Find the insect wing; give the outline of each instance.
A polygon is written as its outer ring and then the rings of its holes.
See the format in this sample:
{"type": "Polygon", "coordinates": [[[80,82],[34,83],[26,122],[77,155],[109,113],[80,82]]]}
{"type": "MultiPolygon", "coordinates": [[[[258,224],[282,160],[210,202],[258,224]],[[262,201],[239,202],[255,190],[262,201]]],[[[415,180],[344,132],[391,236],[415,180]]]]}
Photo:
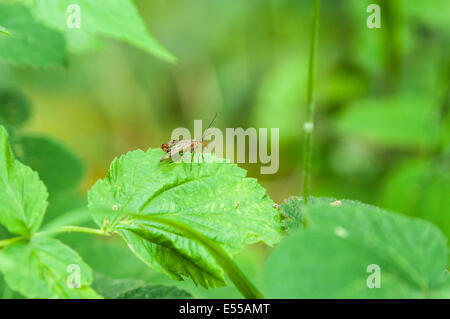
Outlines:
{"type": "Polygon", "coordinates": [[[192,149],[194,140],[190,140],[186,139],[184,140],[176,140],[178,141],[173,140],[171,141],[176,141],[170,147],[168,151],[160,160],[160,162],[161,162],[175,155],[192,149]]]}

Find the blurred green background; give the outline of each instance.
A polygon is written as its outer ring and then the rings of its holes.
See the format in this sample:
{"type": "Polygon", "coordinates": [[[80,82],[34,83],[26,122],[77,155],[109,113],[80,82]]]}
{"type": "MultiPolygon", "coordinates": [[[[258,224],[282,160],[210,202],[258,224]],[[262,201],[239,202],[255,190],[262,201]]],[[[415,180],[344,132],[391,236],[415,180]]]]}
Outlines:
{"type": "MultiPolygon", "coordinates": [[[[97,37],[69,46],[69,59],[66,67],[37,68],[0,63],[0,118],[10,128],[17,156],[38,171],[50,190],[50,208],[45,221],[50,222],[67,212],[85,205],[87,191],[98,178],[103,178],[112,159],[134,149],[159,147],[176,127],[192,128],[194,119],[210,120],[216,111],[219,115],[214,126],[223,129],[230,127],[280,128],[280,168],[276,175],[260,175],[260,164],[242,164],[249,176],[257,178],[275,202],[282,202],[289,196],[301,194],[303,133],[301,129],[305,114],[307,73],[312,10],[311,1],[289,0],[136,0],[135,3],[151,34],[179,60],[171,64],[129,44],[108,38],[97,37]],[[15,103],[27,110],[22,115],[1,113],[9,103],[15,103]]],[[[449,64],[450,2],[446,0],[384,0],[322,0],[316,80],[316,111],[313,151],[312,194],[316,196],[355,199],[401,213],[428,219],[450,236],[450,167],[449,64]],[[381,30],[366,27],[367,7],[371,2],[381,5],[381,30]]],[[[149,269],[135,257],[120,240],[97,238],[81,234],[60,236],[76,250],[95,271],[117,278],[140,278],[152,283],[174,283],[170,279],[149,269]]],[[[259,277],[267,248],[255,244],[235,258],[243,270],[258,285],[263,279],[259,277]]],[[[187,282],[177,283],[198,297],[241,297],[232,287],[206,291],[187,282]]],[[[89,220],[89,216],[73,214],[80,223],[89,220]]]]}

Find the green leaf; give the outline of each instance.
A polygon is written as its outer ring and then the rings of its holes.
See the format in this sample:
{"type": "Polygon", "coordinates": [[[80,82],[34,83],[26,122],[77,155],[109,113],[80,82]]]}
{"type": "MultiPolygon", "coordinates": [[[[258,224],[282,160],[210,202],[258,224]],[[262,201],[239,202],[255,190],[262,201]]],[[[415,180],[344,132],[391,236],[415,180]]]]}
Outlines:
{"type": "Polygon", "coordinates": [[[64,37],[62,34],[39,23],[33,18],[28,8],[18,4],[6,4],[2,3],[0,6],[0,22],[15,36],[7,37],[0,37],[0,60],[16,65],[27,65],[43,67],[58,65],[65,65],[67,61],[64,37]]]}
{"type": "Polygon", "coordinates": [[[113,1],[105,0],[98,0],[94,1],[86,0],[61,0],[57,1],[37,0],[31,0],[32,8],[34,14],[47,24],[64,32],[68,32],[67,22],[70,17],[66,10],[70,5],[77,4],[80,8],[80,12],[81,22],[80,29],[70,29],[70,33],[82,33],[102,35],[126,41],[131,44],[145,50],[151,54],[170,62],[175,62],[176,58],[165,49],[147,32],[146,27],[135,6],[131,0],[117,0],[113,1]]]}
{"type": "Polygon", "coordinates": [[[15,127],[21,126],[25,122],[28,120],[30,113],[30,103],[27,97],[20,91],[13,89],[0,89],[0,118],[10,126],[15,127]]]}
{"type": "Polygon", "coordinates": [[[43,181],[51,194],[58,192],[62,192],[76,187],[82,178],[84,173],[84,167],[80,159],[69,149],[60,143],[44,136],[22,136],[18,141],[20,148],[20,158],[24,164],[28,165],[34,170],[38,172],[40,177],[43,181]]]}
{"type": "Polygon", "coordinates": [[[146,152],[137,150],[113,161],[105,179],[97,182],[89,192],[89,209],[94,210],[108,210],[109,214],[94,215],[97,224],[120,234],[135,254],[147,264],[177,280],[183,280],[183,276],[192,278],[195,283],[207,287],[223,286],[225,283],[222,270],[204,247],[175,230],[157,223],[143,220],[126,220],[122,217],[126,214],[161,215],[193,228],[202,235],[214,241],[229,253],[233,254],[238,252],[247,244],[262,242],[272,245],[280,240],[282,235],[282,227],[279,214],[261,186],[253,179],[245,177],[246,172],[235,165],[205,154],[206,162],[194,165],[191,172],[189,163],[171,163],[159,161],[164,153],[157,148],[146,152]]]}
{"type": "Polygon", "coordinates": [[[283,221],[287,230],[300,228],[302,224],[303,218],[303,214],[301,210],[301,206],[303,205],[303,200],[299,198],[289,198],[282,204],[280,208],[284,219],[283,221]]]}
{"type": "Polygon", "coordinates": [[[313,203],[307,205],[308,225],[306,229],[292,233],[273,251],[265,266],[265,274],[268,297],[277,298],[420,298],[450,296],[449,283],[450,278],[447,272],[447,252],[446,239],[434,225],[418,219],[413,219],[384,211],[376,207],[357,202],[344,200],[335,202],[331,199],[320,199],[313,203]],[[381,288],[368,288],[367,281],[372,272],[367,272],[368,265],[379,265],[381,272],[381,288]]]}
{"type": "Polygon", "coordinates": [[[92,288],[105,298],[110,299],[116,299],[123,294],[127,292],[143,286],[144,282],[139,280],[127,279],[120,280],[111,278],[99,273],[94,273],[94,280],[92,284],[92,288]]]}
{"type": "Polygon", "coordinates": [[[188,299],[192,298],[192,295],[186,291],[173,286],[155,285],[145,285],[147,286],[140,287],[133,290],[128,291],[124,293],[117,298],[121,299],[188,299]]]}
{"type": "Polygon", "coordinates": [[[8,136],[6,130],[0,125],[0,201],[2,204],[0,207],[0,223],[4,225],[10,232],[23,235],[37,231],[41,224],[48,204],[47,200],[48,194],[45,186],[39,178],[38,174],[15,159],[8,141],[8,136]]]}
{"type": "Polygon", "coordinates": [[[22,241],[7,246],[0,251],[0,271],[3,272],[5,279],[11,289],[19,292],[25,296],[31,298],[101,298],[95,291],[88,287],[93,279],[93,274],[89,266],[85,264],[77,253],[59,241],[55,239],[43,236],[37,236],[31,238],[28,242],[22,241]],[[75,265],[79,267],[81,284],[81,288],[70,288],[68,284],[69,276],[73,275],[73,270],[69,270],[71,265],[75,265]]]}
{"type": "Polygon", "coordinates": [[[372,142],[385,146],[415,148],[422,146],[427,147],[433,147],[438,141],[438,129],[435,121],[436,103],[425,98],[421,97],[407,96],[409,97],[380,98],[359,100],[353,103],[341,113],[336,123],[339,130],[345,134],[360,137],[372,142]]]}
{"type": "Polygon", "coordinates": [[[119,280],[110,278],[100,274],[95,274],[95,279],[92,287],[100,294],[109,299],[183,299],[192,298],[192,295],[186,291],[172,286],[156,285],[147,285],[142,281],[135,280],[131,279],[127,280],[119,280]]]}

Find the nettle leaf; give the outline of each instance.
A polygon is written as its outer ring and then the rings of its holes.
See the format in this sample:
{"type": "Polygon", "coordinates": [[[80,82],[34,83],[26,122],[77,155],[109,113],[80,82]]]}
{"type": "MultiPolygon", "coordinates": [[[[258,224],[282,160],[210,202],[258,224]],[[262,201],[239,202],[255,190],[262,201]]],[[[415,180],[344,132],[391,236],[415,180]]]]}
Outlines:
{"type": "Polygon", "coordinates": [[[2,204],[0,207],[0,222],[12,233],[23,235],[32,233],[38,230],[41,224],[48,204],[47,200],[48,194],[45,186],[39,178],[38,174],[26,166],[15,159],[8,141],[8,136],[5,128],[0,125],[0,201],[2,204]]]}
{"type": "Polygon", "coordinates": [[[105,298],[110,299],[116,299],[123,294],[134,289],[144,286],[144,282],[140,280],[128,279],[114,279],[99,273],[94,273],[94,280],[91,287],[105,298]]]}
{"type": "Polygon", "coordinates": [[[105,179],[97,182],[89,192],[89,209],[94,210],[108,210],[109,214],[93,215],[98,225],[119,233],[129,245],[130,249],[147,264],[177,280],[189,277],[197,284],[207,287],[224,286],[225,282],[222,270],[205,248],[172,228],[151,221],[123,218],[126,214],[158,215],[173,219],[188,226],[218,244],[229,253],[234,254],[241,250],[247,244],[263,242],[271,246],[280,240],[283,232],[278,212],[273,206],[273,202],[255,179],[245,177],[246,171],[211,155],[205,154],[207,162],[193,164],[192,172],[188,163],[159,162],[164,153],[159,149],[151,149],[146,152],[140,150],[132,152],[113,161],[105,179]]]}
{"type": "Polygon", "coordinates": [[[15,127],[21,126],[25,122],[27,121],[30,115],[30,103],[28,99],[25,94],[18,90],[12,89],[0,89],[0,119],[1,119],[10,126],[15,127]]]}
{"type": "Polygon", "coordinates": [[[430,298],[450,296],[450,279],[447,270],[447,252],[446,239],[437,227],[427,222],[387,212],[379,208],[352,201],[327,199],[320,199],[307,205],[308,228],[290,234],[272,253],[265,266],[265,276],[268,297],[281,298],[430,298]],[[369,288],[367,282],[372,280],[373,270],[368,271],[368,265],[379,265],[381,273],[380,288],[369,288]]]}
{"type": "Polygon", "coordinates": [[[64,38],[62,34],[41,24],[34,19],[27,7],[19,4],[10,4],[0,3],[0,20],[3,26],[8,29],[13,36],[8,37],[4,36],[0,37],[0,60],[16,65],[27,65],[43,67],[58,65],[65,65],[67,61],[65,42],[64,38]]]}
{"type": "Polygon", "coordinates": [[[55,239],[44,236],[36,236],[27,241],[22,241],[11,244],[0,250],[0,271],[3,272],[5,280],[11,289],[19,292],[23,295],[30,298],[101,298],[95,291],[88,287],[93,279],[93,274],[89,266],[85,264],[77,253],[67,246],[55,239]],[[70,267],[79,267],[80,288],[70,288],[68,284],[69,278],[75,271],[70,267]]]}
{"type": "Polygon", "coordinates": [[[64,32],[68,32],[67,22],[70,18],[67,9],[72,5],[78,5],[80,9],[80,29],[69,29],[73,33],[77,32],[82,33],[103,35],[125,41],[150,53],[169,62],[175,62],[177,59],[164,48],[148,33],[143,20],[139,14],[137,9],[131,0],[98,0],[94,1],[88,0],[60,0],[56,1],[40,0],[31,0],[29,3],[34,14],[47,24],[64,32]]]}
{"type": "Polygon", "coordinates": [[[186,291],[173,286],[155,285],[147,285],[142,281],[130,279],[129,280],[119,279],[113,279],[100,274],[95,274],[95,279],[92,286],[95,290],[106,298],[111,299],[183,299],[192,298],[192,295],[186,291]]]}
{"type": "Polygon", "coordinates": [[[43,136],[21,136],[18,141],[20,158],[22,162],[38,172],[41,178],[47,187],[51,194],[68,190],[77,186],[84,174],[84,167],[80,159],[69,149],[58,142],[43,136]]]}

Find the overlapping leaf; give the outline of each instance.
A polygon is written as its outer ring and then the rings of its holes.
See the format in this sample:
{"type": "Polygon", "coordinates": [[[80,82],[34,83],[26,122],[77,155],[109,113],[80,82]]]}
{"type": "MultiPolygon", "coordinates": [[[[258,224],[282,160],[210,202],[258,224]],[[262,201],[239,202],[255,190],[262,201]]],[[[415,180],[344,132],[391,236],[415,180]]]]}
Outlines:
{"type": "Polygon", "coordinates": [[[206,249],[177,231],[169,227],[147,221],[124,220],[125,214],[162,215],[167,218],[173,218],[186,225],[219,244],[229,253],[236,253],[246,244],[262,242],[272,245],[280,240],[282,231],[279,215],[262,187],[253,179],[245,177],[246,172],[235,165],[212,157],[207,157],[209,163],[194,164],[191,172],[190,164],[159,162],[163,152],[157,148],[146,152],[140,151],[131,152],[119,159],[114,160],[105,179],[97,182],[89,192],[89,207],[93,210],[109,210],[109,213],[95,216],[97,224],[119,233],[125,240],[134,253],[146,263],[177,280],[189,277],[197,284],[207,287],[224,286],[223,272],[206,249]]]}
{"type": "Polygon", "coordinates": [[[87,286],[93,281],[92,270],[85,264],[77,253],[59,241],[45,236],[32,237],[28,242],[22,241],[10,245],[0,250],[0,270],[3,274],[10,288],[30,298],[100,298],[100,296],[87,286]],[[69,286],[68,281],[69,277],[74,269],[79,270],[80,287],[69,286]]]}
{"type": "Polygon", "coordinates": [[[0,201],[2,204],[0,207],[0,223],[4,225],[10,232],[23,235],[35,232],[40,227],[46,209],[48,204],[47,200],[48,194],[45,186],[39,178],[38,174],[15,159],[8,141],[8,136],[6,130],[0,125],[0,201]]]}
{"type": "Polygon", "coordinates": [[[89,35],[103,35],[126,41],[158,57],[171,62],[176,61],[175,57],[164,48],[147,32],[146,27],[136,8],[131,0],[98,0],[94,1],[86,0],[60,0],[56,1],[38,0],[31,0],[29,3],[34,14],[47,24],[64,32],[68,32],[67,23],[69,16],[67,13],[69,6],[78,5],[79,9],[81,25],[79,29],[70,29],[72,36],[79,37],[85,37],[89,35]]]}
{"type": "Polygon", "coordinates": [[[62,65],[66,64],[67,60],[64,38],[62,34],[41,24],[34,19],[28,8],[20,4],[4,3],[0,3],[0,20],[2,24],[12,36],[0,36],[0,60],[17,65],[47,66],[62,65]]]}
{"type": "Polygon", "coordinates": [[[447,271],[447,252],[446,239],[436,226],[424,221],[405,217],[387,212],[375,207],[351,201],[341,201],[331,204],[333,200],[327,199],[307,205],[308,227],[292,234],[274,250],[266,265],[265,276],[268,296],[279,298],[421,298],[450,297],[449,283],[450,279],[447,271]],[[381,282],[380,288],[369,288],[367,282],[371,273],[367,271],[369,265],[380,266],[381,282]]]}

